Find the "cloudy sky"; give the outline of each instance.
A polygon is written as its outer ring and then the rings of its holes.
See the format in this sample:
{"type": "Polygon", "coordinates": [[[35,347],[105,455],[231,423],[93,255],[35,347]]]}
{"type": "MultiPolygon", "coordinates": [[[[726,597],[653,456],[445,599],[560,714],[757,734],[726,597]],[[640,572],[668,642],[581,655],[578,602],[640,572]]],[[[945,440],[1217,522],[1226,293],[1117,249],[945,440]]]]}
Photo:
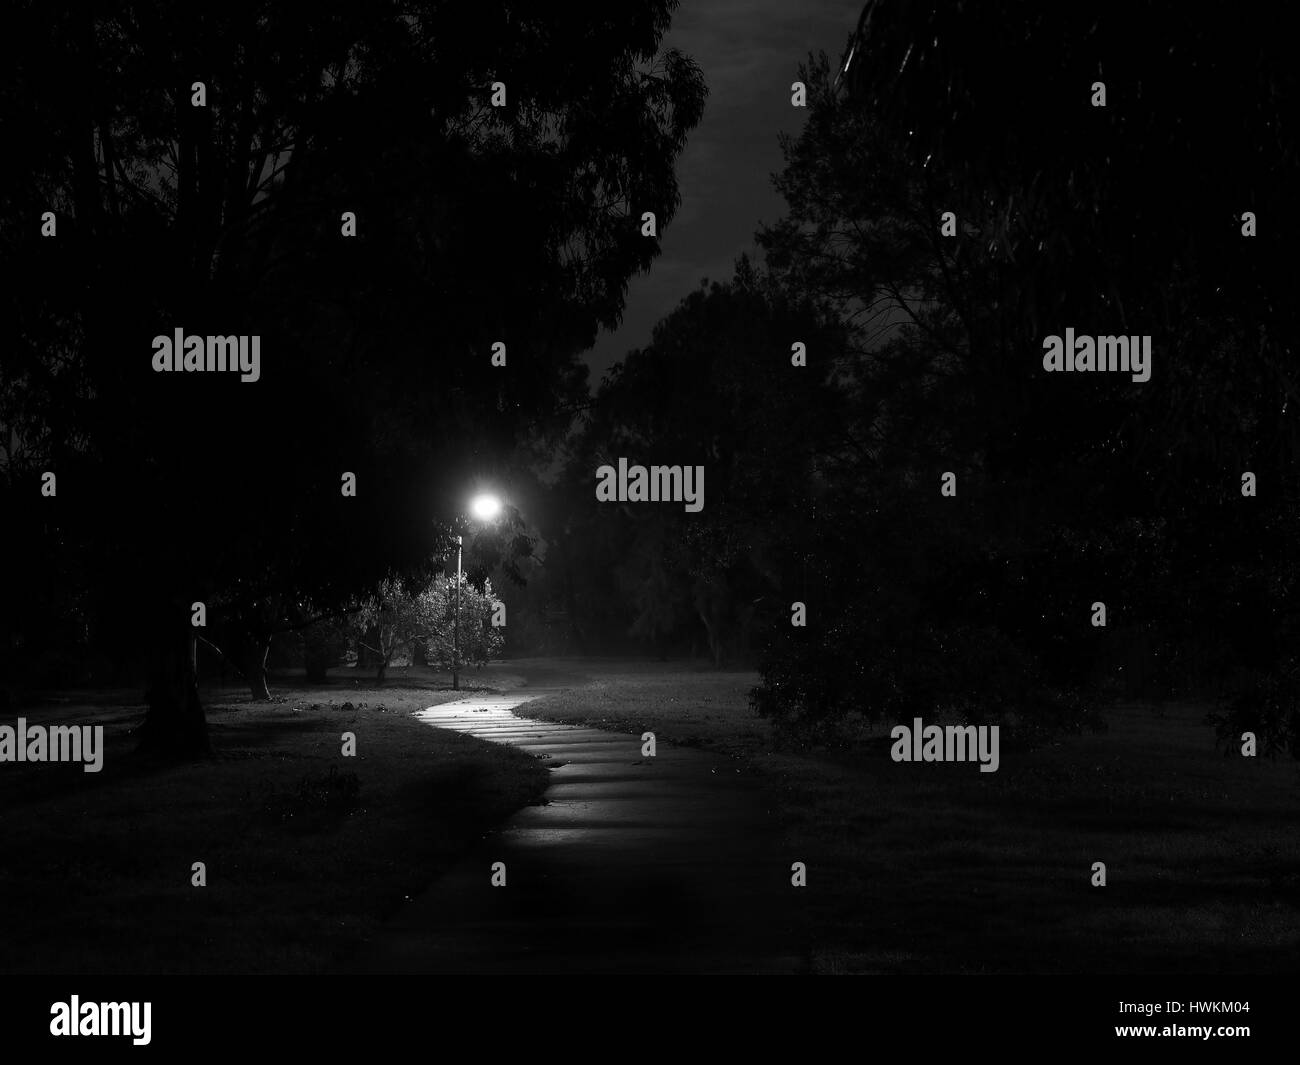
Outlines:
{"type": "Polygon", "coordinates": [[[682,203],[673,221],[662,233],[662,254],[647,273],[632,279],[622,327],[615,332],[603,332],[587,357],[595,387],[606,370],[629,350],[648,344],[653,326],[704,278],[729,280],[735,259],[745,250],[754,254],[753,234],[760,222],[773,222],[783,214],[783,202],[771,186],[771,175],[783,166],[777,139],[778,132],[797,133],[805,112],[790,105],[790,85],[808,52],[822,50],[839,59],[861,11],[863,0],[682,0],[663,46],[680,48],[700,65],[709,89],[704,115],[677,164],[682,203]]]}

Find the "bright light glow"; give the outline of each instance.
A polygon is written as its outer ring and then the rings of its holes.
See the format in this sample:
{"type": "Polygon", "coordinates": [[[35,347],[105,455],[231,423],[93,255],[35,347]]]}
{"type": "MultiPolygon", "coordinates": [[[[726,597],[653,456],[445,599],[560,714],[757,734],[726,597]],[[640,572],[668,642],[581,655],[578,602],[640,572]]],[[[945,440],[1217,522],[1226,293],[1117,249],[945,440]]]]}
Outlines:
{"type": "Polygon", "coordinates": [[[480,521],[490,521],[494,519],[500,514],[502,508],[501,501],[491,494],[481,494],[473,499],[470,504],[470,510],[473,517],[480,521]]]}

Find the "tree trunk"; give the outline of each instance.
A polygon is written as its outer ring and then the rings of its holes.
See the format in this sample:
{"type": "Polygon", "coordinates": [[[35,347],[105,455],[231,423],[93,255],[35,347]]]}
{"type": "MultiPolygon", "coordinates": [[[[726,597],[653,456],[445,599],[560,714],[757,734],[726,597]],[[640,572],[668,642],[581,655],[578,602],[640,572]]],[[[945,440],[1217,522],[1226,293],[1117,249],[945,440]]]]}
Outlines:
{"type": "Polygon", "coordinates": [[[378,663],[380,657],[371,648],[379,642],[380,634],[377,626],[373,626],[366,629],[364,633],[356,641],[357,659],[357,669],[361,670],[370,668],[378,663]]]}
{"type": "Polygon", "coordinates": [[[196,757],[209,755],[211,751],[205,716],[198,693],[196,669],[196,634],[191,624],[188,607],[181,604],[159,609],[152,641],[153,651],[147,715],[138,733],[141,750],[171,757],[196,757]]]}
{"type": "Polygon", "coordinates": [[[246,663],[246,674],[253,700],[264,701],[271,699],[266,679],[266,662],[269,652],[270,642],[269,638],[257,638],[250,645],[246,663]]]}
{"type": "Polygon", "coordinates": [[[719,626],[712,623],[703,609],[697,606],[697,612],[706,629],[711,657],[714,668],[721,668],[723,659],[722,637],[719,626]]]}
{"type": "Polygon", "coordinates": [[[389,653],[381,657],[378,664],[376,679],[377,684],[383,684],[385,680],[386,674],[392,654],[390,651],[389,653]]]}

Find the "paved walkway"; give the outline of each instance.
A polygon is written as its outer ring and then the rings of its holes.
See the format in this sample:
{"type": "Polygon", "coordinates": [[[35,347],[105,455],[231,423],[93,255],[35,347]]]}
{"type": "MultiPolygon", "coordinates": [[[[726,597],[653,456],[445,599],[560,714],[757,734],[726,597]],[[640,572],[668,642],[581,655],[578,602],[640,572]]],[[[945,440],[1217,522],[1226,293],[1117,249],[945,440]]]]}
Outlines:
{"type": "Polygon", "coordinates": [[[356,965],[365,972],[557,973],[578,972],[790,972],[802,969],[795,929],[801,892],[790,885],[791,863],[800,857],[786,853],[753,778],[722,756],[659,743],[655,759],[642,759],[639,736],[543,722],[514,715],[511,709],[546,694],[535,690],[469,698],[431,708],[416,715],[429,724],[516,746],[545,759],[553,775],[545,804],[522,809],[382,930],[356,965]],[[491,865],[506,862],[506,887],[491,886],[491,865]]]}

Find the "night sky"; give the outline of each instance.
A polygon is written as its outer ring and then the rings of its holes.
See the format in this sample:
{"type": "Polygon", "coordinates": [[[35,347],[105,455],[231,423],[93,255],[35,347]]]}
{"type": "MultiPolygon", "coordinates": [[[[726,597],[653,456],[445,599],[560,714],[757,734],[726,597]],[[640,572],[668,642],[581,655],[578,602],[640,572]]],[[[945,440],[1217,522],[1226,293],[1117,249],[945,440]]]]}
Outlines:
{"type": "Polygon", "coordinates": [[[691,135],[677,166],[682,205],[662,234],[663,253],[647,273],[632,279],[623,322],[618,331],[602,333],[587,356],[593,389],[608,368],[630,350],[648,344],[653,326],[706,277],[721,282],[731,278],[734,261],[745,251],[756,254],[752,236],[761,222],[773,222],[784,213],[784,202],[772,187],[771,175],[783,166],[777,133],[798,133],[807,112],[790,105],[790,85],[809,52],[824,50],[834,58],[840,57],[861,12],[861,0],[684,0],[662,45],[682,50],[701,65],[709,91],[703,121],[691,135]]]}

